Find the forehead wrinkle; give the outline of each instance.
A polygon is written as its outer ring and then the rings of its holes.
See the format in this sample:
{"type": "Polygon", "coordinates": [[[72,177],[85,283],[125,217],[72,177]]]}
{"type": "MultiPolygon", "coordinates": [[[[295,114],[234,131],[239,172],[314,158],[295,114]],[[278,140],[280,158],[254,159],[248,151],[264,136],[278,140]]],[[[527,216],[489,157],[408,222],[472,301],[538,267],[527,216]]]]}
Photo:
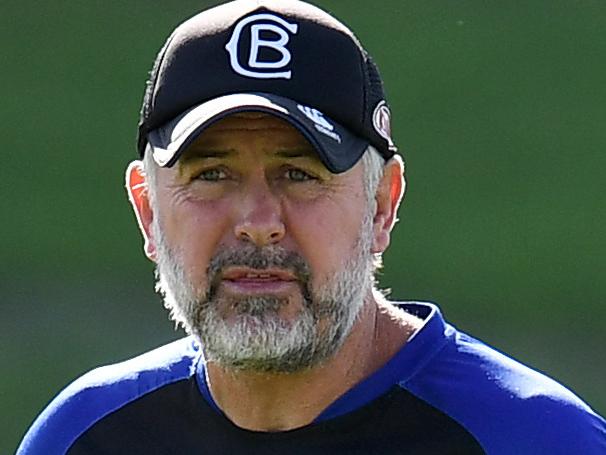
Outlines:
{"type": "Polygon", "coordinates": [[[256,150],[265,158],[298,159],[309,159],[320,162],[318,153],[315,148],[298,129],[286,121],[271,115],[255,113],[243,113],[227,117],[211,125],[199,134],[183,154],[179,161],[183,164],[205,159],[231,159],[252,150],[256,150]]]}

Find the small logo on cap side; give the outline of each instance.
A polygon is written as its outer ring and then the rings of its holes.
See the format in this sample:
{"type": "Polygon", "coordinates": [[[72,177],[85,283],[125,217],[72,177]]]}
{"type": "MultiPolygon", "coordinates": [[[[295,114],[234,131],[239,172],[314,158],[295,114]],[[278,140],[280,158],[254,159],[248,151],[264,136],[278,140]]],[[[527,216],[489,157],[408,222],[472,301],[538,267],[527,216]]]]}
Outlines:
{"type": "Polygon", "coordinates": [[[320,132],[328,136],[337,142],[341,144],[341,136],[334,131],[335,127],[327,120],[321,112],[316,109],[298,104],[297,107],[302,113],[314,123],[314,127],[320,132]]]}
{"type": "Polygon", "coordinates": [[[395,146],[391,137],[391,112],[384,100],[379,102],[374,111],[372,120],[375,131],[388,142],[389,148],[394,148],[395,146]]]}
{"type": "Polygon", "coordinates": [[[230,56],[230,63],[235,72],[243,76],[262,79],[272,79],[279,78],[290,79],[292,74],[291,70],[282,71],[290,64],[292,56],[287,46],[291,34],[296,34],[298,30],[298,25],[290,23],[279,17],[271,14],[257,14],[246,18],[237,23],[230,39],[225,48],[230,56]],[[244,68],[240,62],[239,43],[243,31],[247,25],[250,35],[250,46],[248,58],[248,68],[244,68]],[[259,60],[259,49],[265,47],[278,52],[281,56],[280,60],[270,61],[259,60]],[[278,39],[267,39],[268,34],[276,37],[278,39]],[[266,38],[261,38],[262,32],[266,38]]]}

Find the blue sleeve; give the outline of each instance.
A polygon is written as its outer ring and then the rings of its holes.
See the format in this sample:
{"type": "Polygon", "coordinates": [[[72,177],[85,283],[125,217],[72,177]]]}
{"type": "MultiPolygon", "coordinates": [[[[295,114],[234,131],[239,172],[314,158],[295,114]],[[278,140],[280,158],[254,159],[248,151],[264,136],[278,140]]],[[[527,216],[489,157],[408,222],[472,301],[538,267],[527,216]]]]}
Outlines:
{"type": "Polygon", "coordinates": [[[449,327],[447,335],[452,338],[451,342],[425,366],[417,376],[403,386],[419,397],[451,416],[473,434],[489,455],[533,455],[538,454],[561,455],[579,454],[588,455],[606,455],[606,421],[568,389],[544,375],[521,364],[478,341],[449,327]]]}
{"type": "Polygon", "coordinates": [[[64,455],[80,436],[102,418],[131,402],[166,385],[190,376],[194,372],[195,353],[187,339],[183,339],[122,363],[99,368],[88,373],[78,379],[62,391],[35,420],[22,441],[16,455],[64,455]]]}
{"type": "Polygon", "coordinates": [[[61,392],[37,418],[25,436],[18,450],[16,455],[63,455],[79,436],[104,416],[128,402],[128,395],[121,382],[116,390],[112,390],[112,387],[104,387],[91,381],[91,376],[97,375],[98,371],[93,371],[73,383],[61,392]]]}

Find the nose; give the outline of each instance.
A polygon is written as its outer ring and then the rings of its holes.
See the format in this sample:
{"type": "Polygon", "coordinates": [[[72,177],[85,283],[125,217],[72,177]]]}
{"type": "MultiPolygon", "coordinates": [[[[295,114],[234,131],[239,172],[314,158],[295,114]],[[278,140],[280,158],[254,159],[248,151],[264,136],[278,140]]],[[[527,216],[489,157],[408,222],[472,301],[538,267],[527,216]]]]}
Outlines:
{"type": "Polygon", "coordinates": [[[236,238],[240,240],[253,243],[260,247],[278,243],[285,237],[285,226],[282,217],[282,208],[279,198],[274,195],[266,183],[255,185],[252,189],[249,185],[242,193],[242,197],[239,203],[237,218],[234,229],[236,238]]]}

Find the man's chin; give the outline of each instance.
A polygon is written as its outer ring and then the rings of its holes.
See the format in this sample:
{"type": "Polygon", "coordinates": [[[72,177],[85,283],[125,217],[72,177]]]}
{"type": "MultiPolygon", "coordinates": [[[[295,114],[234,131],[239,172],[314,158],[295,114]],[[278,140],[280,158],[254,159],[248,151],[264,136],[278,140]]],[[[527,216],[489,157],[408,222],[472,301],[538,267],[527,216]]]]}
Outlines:
{"type": "Polygon", "coordinates": [[[211,301],[207,303],[207,307],[215,308],[219,317],[228,324],[233,324],[241,318],[246,318],[251,319],[253,323],[268,321],[293,321],[300,317],[306,310],[307,306],[301,295],[286,295],[286,296],[270,294],[252,295],[240,295],[236,296],[224,293],[219,293],[211,301]]]}
{"type": "Polygon", "coordinates": [[[281,318],[277,313],[266,313],[264,314],[241,314],[235,315],[223,320],[224,328],[233,332],[235,336],[244,333],[250,336],[266,337],[271,333],[275,334],[278,330],[286,332],[292,329],[294,322],[281,318]]]}

